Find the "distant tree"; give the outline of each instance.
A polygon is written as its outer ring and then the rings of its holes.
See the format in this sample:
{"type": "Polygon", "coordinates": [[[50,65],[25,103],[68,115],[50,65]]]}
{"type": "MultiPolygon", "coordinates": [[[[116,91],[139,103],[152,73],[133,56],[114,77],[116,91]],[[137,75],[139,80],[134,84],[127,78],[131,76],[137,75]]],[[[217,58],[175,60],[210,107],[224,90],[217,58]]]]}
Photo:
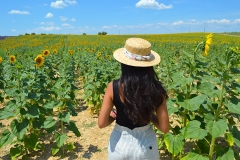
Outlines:
{"type": "Polygon", "coordinates": [[[83,33],[83,35],[88,35],[85,33],[83,33]]]}
{"type": "Polygon", "coordinates": [[[31,33],[31,35],[37,35],[35,33],[31,33]]]}
{"type": "Polygon", "coordinates": [[[25,35],[29,35],[31,34],[25,33],[25,35]]]}
{"type": "Polygon", "coordinates": [[[102,35],[107,35],[107,32],[104,32],[103,30],[102,35]]]}
{"type": "Polygon", "coordinates": [[[98,35],[102,35],[102,32],[98,32],[98,35]]]}

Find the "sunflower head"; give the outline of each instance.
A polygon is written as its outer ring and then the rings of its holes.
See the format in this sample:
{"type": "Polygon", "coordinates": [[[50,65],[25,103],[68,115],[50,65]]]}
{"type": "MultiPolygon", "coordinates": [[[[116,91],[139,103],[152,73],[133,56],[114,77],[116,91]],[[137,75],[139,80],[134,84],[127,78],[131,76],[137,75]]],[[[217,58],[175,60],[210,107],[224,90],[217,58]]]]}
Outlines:
{"type": "Polygon", "coordinates": [[[2,63],[3,59],[4,58],[0,57],[0,63],[2,63]]]}
{"type": "Polygon", "coordinates": [[[53,55],[54,53],[56,56],[57,52],[57,49],[54,49],[53,51],[53,55]]]}
{"type": "Polygon", "coordinates": [[[97,57],[99,58],[100,57],[102,53],[100,52],[98,52],[97,57]]]}
{"type": "Polygon", "coordinates": [[[110,56],[108,55],[105,56],[106,59],[110,59],[110,56]]]}
{"type": "Polygon", "coordinates": [[[213,36],[211,32],[210,34],[206,36],[206,39],[203,43],[202,52],[203,50],[203,56],[206,56],[204,57],[208,56],[208,52],[210,47],[210,45],[212,42],[212,38],[213,36]]]}
{"type": "Polygon", "coordinates": [[[207,34],[206,41],[205,43],[209,45],[212,43],[212,38],[213,36],[211,32],[208,36],[207,34]]]}
{"type": "Polygon", "coordinates": [[[13,55],[11,55],[9,59],[11,63],[15,63],[16,61],[16,57],[13,55]]]}
{"type": "Polygon", "coordinates": [[[71,55],[73,54],[73,50],[68,50],[68,54],[71,55]]]}
{"type": "Polygon", "coordinates": [[[36,62],[35,66],[37,67],[41,67],[43,65],[44,61],[44,57],[42,55],[38,55],[35,59],[34,61],[36,62]]]}
{"type": "Polygon", "coordinates": [[[46,57],[50,55],[50,51],[48,50],[44,50],[43,53],[44,56],[46,57]]]}

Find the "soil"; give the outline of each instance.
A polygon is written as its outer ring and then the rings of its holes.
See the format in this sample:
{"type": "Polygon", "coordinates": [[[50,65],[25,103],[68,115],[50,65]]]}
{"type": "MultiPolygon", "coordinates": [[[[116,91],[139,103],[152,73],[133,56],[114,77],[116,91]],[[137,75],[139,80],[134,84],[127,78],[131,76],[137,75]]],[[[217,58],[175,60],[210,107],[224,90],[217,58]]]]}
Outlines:
{"type": "MultiPolygon", "coordinates": [[[[81,133],[81,137],[76,137],[73,133],[69,132],[67,142],[73,142],[76,148],[71,152],[67,152],[64,157],[61,157],[61,151],[54,156],[53,157],[51,153],[51,149],[55,144],[48,139],[44,141],[45,151],[33,151],[30,155],[30,160],[60,160],[58,159],[65,160],[89,160],[87,159],[96,160],[107,160],[107,150],[108,140],[115,123],[114,121],[110,126],[100,129],[97,124],[97,117],[90,114],[90,112],[86,106],[79,106],[78,110],[78,116],[74,117],[71,117],[71,120],[75,121],[76,125],[81,133]]],[[[9,153],[11,146],[8,145],[0,149],[0,159],[5,160],[11,160],[9,153]]],[[[4,127],[9,125],[11,121],[3,120],[4,127]]],[[[163,155],[162,154],[163,160],[168,160],[169,158],[163,155]]],[[[0,131],[1,132],[3,128],[1,128],[0,131]]]]}
{"type": "MultiPolygon", "coordinates": [[[[75,121],[76,125],[81,133],[81,137],[76,137],[72,132],[68,132],[68,137],[67,142],[72,142],[76,148],[71,152],[65,153],[64,157],[61,157],[61,150],[53,157],[51,153],[51,148],[56,145],[52,139],[48,137],[45,137],[46,140],[42,140],[45,147],[44,151],[32,151],[29,157],[30,160],[85,160],[89,159],[94,160],[107,160],[107,150],[108,140],[115,123],[114,121],[110,126],[102,129],[98,128],[97,121],[98,120],[97,116],[91,115],[89,109],[81,99],[83,92],[84,91],[80,91],[77,98],[79,106],[77,108],[78,115],[74,117],[71,117],[71,120],[75,121]]],[[[9,153],[11,146],[8,145],[0,149],[0,159],[5,160],[11,160],[9,153]]],[[[4,128],[9,126],[9,125],[12,120],[4,120],[0,122],[0,134],[4,128]]],[[[165,155],[164,150],[159,150],[161,160],[169,160],[172,158],[166,153],[165,155]]],[[[189,142],[189,146],[185,146],[185,151],[190,150],[194,147],[189,142]]],[[[172,122],[173,122],[174,117],[170,117],[172,122]]]]}

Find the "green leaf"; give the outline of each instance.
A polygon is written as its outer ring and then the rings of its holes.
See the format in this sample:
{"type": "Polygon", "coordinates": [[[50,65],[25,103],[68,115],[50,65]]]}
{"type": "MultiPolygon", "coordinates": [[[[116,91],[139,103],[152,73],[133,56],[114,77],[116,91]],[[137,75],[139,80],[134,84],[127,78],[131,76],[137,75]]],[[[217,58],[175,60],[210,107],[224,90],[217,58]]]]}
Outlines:
{"type": "Polygon", "coordinates": [[[228,143],[230,147],[231,146],[232,147],[234,143],[234,139],[232,133],[228,132],[226,133],[225,134],[225,139],[228,143]]]}
{"type": "MultiPolygon", "coordinates": [[[[240,74],[240,69],[234,68],[231,67],[230,69],[233,74],[240,74]]],[[[238,63],[239,63],[239,62],[238,61],[238,63]]]]}
{"type": "MultiPolygon", "coordinates": [[[[14,97],[16,95],[17,89],[18,88],[7,88],[4,90],[7,95],[10,96],[14,97]]],[[[15,86],[15,84],[12,85],[15,86]]]]}
{"type": "Polygon", "coordinates": [[[64,122],[69,123],[70,119],[70,113],[68,112],[64,112],[66,113],[59,113],[58,116],[59,119],[64,122]]]}
{"type": "Polygon", "coordinates": [[[27,155],[23,155],[21,160],[28,160],[29,159],[27,155]]]}
{"type": "Polygon", "coordinates": [[[49,128],[53,127],[56,123],[58,121],[56,121],[51,117],[47,117],[49,118],[46,118],[45,122],[44,120],[43,128],[49,128]]]}
{"type": "Polygon", "coordinates": [[[189,59],[194,58],[194,55],[189,53],[184,50],[181,50],[184,56],[187,56],[189,59]]]}
{"type": "Polygon", "coordinates": [[[22,140],[23,137],[26,133],[29,126],[29,121],[28,119],[24,119],[23,121],[19,123],[15,118],[11,123],[10,126],[13,134],[20,140],[22,140]]]}
{"type": "Polygon", "coordinates": [[[58,153],[60,148],[59,148],[56,146],[55,145],[52,149],[52,154],[53,156],[57,154],[58,153]]]}
{"type": "Polygon", "coordinates": [[[197,90],[197,91],[207,95],[210,97],[212,97],[214,93],[214,89],[215,85],[209,82],[204,82],[200,84],[197,90]]]}
{"type": "Polygon", "coordinates": [[[179,84],[182,86],[187,86],[185,85],[189,84],[193,82],[193,78],[189,77],[188,78],[184,78],[179,81],[179,84]]]}
{"type": "Polygon", "coordinates": [[[176,107],[174,107],[175,103],[173,101],[169,100],[168,99],[167,104],[168,113],[169,115],[177,112],[180,110],[176,107]]]}
{"type": "Polygon", "coordinates": [[[1,136],[0,141],[0,148],[2,148],[2,147],[7,145],[11,143],[13,140],[15,136],[7,129],[5,130],[4,130],[1,136]]]}
{"type": "Polygon", "coordinates": [[[211,142],[211,137],[209,133],[208,136],[203,139],[199,140],[196,142],[198,147],[201,151],[201,154],[209,154],[210,147],[209,144],[210,140],[211,142]]]}
{"type": "MultiPolygon", "coordinates": [[[[49,102],[44,105],[43,104],[43,108],[50,109],[52,109],[57,106],[58,102],[54,101],[51,101],[49,102]]],[[[64,103],[62,101],[59,103],[64,103]]]]}
{"type": "Polygon", "coordinates": [[[78,129],[75,123],[76,122],[70,121],[70,123],[66,125],[67,129],[71,131],[78,137],[82,136],[81,135],[81,134],[78,129]]]}
{"type": "Polygon", "coordinates": [[[228,148],[220,148],[220,149],[216,151],[216,154],[217,160],[233,160],[234,158],[234,153],[232,149],[227,147],[228,148]]]}
{"type": "Polygon", "coordinates": [[[206,136],[207,136],[207,131],[201,128],[200,127],[201,123],[199,121],[195,120],[191,121],[181,130],[181,132],[185,139],[186,138],[190,138],[197,139],[197,140],[202,139],[206,136]]]}
{"type": "Polygon", "coordinates": [[[8,102],[6,106],[3,110],[0,110],[0,120],[7,119],[12,118],[10,117],[15,117],[19,112],[19,110],[16,100],[12,100],[8,102]]]}
{"type": "Polygon", "coordinates": [[[230,102],[227,104],[226,105],[228,108],[230,112],[240,114],[240,105],[239,101],[237,105],[230,102]]]}
{"type": "Polygon", "coordinates": [[[67,143],[66,147],[68,151],[69,149],[70,153],[72,151],[76,148],[73,143],[69,142],[70,143],[67,143]]]}
{"type": "Polygon", "coordinates": [[[22,154],[23,150],[23,146],[17,146],[19,147],[11,148],[10,149],[10,156],[12,160],[15,160],[15,158],[22,154]]]}
{"type": "Polygon", "coordinates": [[[53,88],[59,89],[59,87],[60,89],[63,84],[64,84],[66,80],[64,79],[58,79],[58,81],[56,81],[56,82],[53,86],[53,88]]]}
{"type": "Polygon", "coordinates": [[[206,128],[209,133],[215,138],[219,137],[219,136],[223,135],[226,130],[228,126],[227,127],[227,122],[225,120],[221,119],[218,121],[209,121],[207,124],[206,128]]]}
{"type": "Polygon", "coordinates": [[[232,136],[233,134],[234,141],[239,148],[240,146],[240,132],[236,126],[234,126],[232,130],[232,136]]]}
{"type": "Polygon", "coordinates": [[[185,157],[184,157],[180,160],[209,160],[209,157],[207,156],[203,156],[193,152],[188,153],[185,157]]]}
{"type": "Polygon", "coordinates": [[[34,149],[36,147],[38,140],[38,136],[35,134],[33,133],[29,135],[24,138],[25,146],[28,148],[34,149]]]}
{"type": "Polygon", "coordinates": [[[39,94],[38,93],[30,92],[32,93],[28,93],[28,99],[36,99],[40,98],[39,94]]]}
{"type": "Polygon", "coordinates": [[[184,100],[184,102],[178,102],[182,107],[191,111],[195,111],[195,110],[199,109],[200,105],[203,104],[203,103],[207,97],[206,95],[199,95],[201,96],[197,96],[193,98],[184,100]]]}
{"type": "Polygon", "coordinates": [[[177,135],[173,135],[170,133],[168,133],[164,135],[164,141],[168,151],[174,155],[172,156],[174,156],[178,155],[183,148],[184,144],[183,139],[184,139],[182,135],[181,134],[177,135]]]}
{"type": "Polygon", "coordinates": [[[38,118],[39,116],[39,111],[37,107],[37,105],[27,105],[26,108],[28,110],[26,110],[23,108],[21,108],[20,112],[24,117],[31,118],[38,118]]]}
{"type": "Polygon", "coordinates": [[[75,111],[75,107],[73,102],[71,101],[67,101],[66,104],[67,109],[68,108],[71,115],[73,116],[77,116],[77,112],[75,111]]]}
{"type": "Polygon", "coordinates": [[[55,136],[55,138],[57,145],[59,148],[63,145],[67,138],[66,134],[62,134],[56,133],[55,136]]]}

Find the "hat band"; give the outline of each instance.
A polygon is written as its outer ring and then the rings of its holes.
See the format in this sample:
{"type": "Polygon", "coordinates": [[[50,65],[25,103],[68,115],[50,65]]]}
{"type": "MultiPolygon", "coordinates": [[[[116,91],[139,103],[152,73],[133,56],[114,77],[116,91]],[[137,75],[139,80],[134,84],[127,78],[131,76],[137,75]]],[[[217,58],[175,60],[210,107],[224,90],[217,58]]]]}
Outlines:
{"type": "Polygon", "coordinates": [[[149,61],[151,59],[152,55],[151,53],[147,54],[149,55],[143,56],[135,54],[132,53],[126,50],[126,48],[124,48],[124,54],[130,59],[140,61],[149,61]]]}

